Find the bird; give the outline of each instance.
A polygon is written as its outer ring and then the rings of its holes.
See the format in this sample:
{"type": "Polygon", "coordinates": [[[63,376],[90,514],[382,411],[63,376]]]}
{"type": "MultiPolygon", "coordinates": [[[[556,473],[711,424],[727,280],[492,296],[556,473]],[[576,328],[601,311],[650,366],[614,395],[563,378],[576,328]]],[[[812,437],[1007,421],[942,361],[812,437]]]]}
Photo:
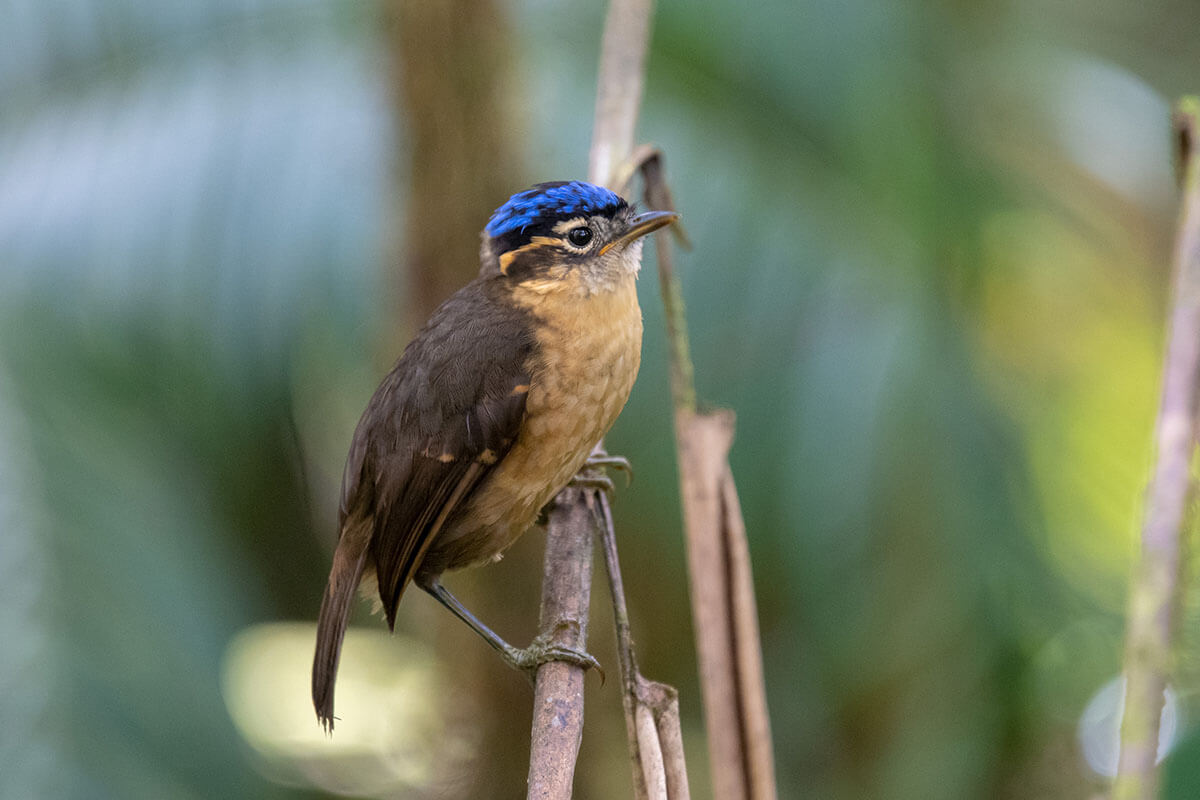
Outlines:
{"type": "Polygon", "coordinates": [[[319,723],[330,733],[334,725],[334,688],[346,626],[356,591],[377,596],[389,628],[394,630],[398,604],[409,583],[426,591],[479,634],[511,665],[529,673],[548,659],[597,666],[590,654],[537,641],[524,651],[508,644],[467,610],[440,582],[444,572],[495,561],[532,524],[554,496],[586,466],[620,466],[624,461],[593,450],[616,420],[631,392],[640,364],[642,320],[636,289],[644,236],[677,220],[671,211],[641,211],[607,188],[581,180],[541,183],[511,196],[492,213],[481,235],[479,275],[442,304],[412,340],[371,397],[354,431],[343,475],[338,516],[339,537],[319,613],[312,676],[312,698],[319,723]]]}

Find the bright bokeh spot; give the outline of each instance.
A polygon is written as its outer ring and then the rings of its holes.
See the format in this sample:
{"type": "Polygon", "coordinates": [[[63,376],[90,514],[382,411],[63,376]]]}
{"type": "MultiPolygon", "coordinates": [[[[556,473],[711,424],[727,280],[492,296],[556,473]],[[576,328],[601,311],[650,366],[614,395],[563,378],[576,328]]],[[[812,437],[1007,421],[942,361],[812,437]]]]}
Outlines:
{"type": "Polygon", "coordinates": [[[242,736],[258,755],[261,766],[273,779],[292,784],[309,784],[334,792],[372,797],[393,797],[405,790],[429,790],[445,772],[446,765],[468,762],[475,749],[471,741],[453,731],[452,715],[443,713],[444,688],[438,679],[437,664],[430,652],[419,643],[384,632],[349,628],[339,672],[336,700],[337,720],[334,734],[328,737],[318,724],[310,700],[310,667],[316,627],[305,622],[255,625],[240,632],[228,646],[223,671],[223,691],[228,710],[242,736]]]}
{"type": "MultiPolygon", "coordinates": [[[[1113,679],[1102,687],[1093,697],[1081,715],[1077,732],[1080,747],[1087,764],[1096,774],[1110,778],[1116,776],[1120,747],[1120,726],[1124,711],[1126,686],[1125,678],[1121,676],[1113,679]]],[[[1157,759],[1160,763],[1176,743],[1178,728],[1178,701],[1174,691],[1168,686],[1164,692],[1164,704],[1161,714],[1157,759]]]]}

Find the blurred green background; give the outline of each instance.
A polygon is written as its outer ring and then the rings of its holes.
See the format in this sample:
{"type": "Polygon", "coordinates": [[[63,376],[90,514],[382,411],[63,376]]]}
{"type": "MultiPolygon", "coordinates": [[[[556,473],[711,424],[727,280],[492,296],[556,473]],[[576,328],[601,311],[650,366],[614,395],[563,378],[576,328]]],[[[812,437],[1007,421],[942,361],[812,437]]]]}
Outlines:
{"type": "MultiPolygon", "coordinates": [[[[473,274],[478,231],[495,205],[535,180],[584,177],[603,9],[594,3],[345,0],[8,0],[0,5],[0,759],[0,798],[523,797],[531,694],[523,682],[420,592],[405,598],[395,638],[364,606],[343,660],[337,735],[321,737],[306,696],[312,630],[333,545],[337,481],[357,414],[428,306],[473,274]]],[[[1087,798],[1105,790],[1110,732],[1083,709],[1119,672],[1124,594],[1150,452],[1176,201],[1168,133],[1171,99],[1200,87],[1200,6],[1191,0],[983,0],[660,0],[639,137],[660,144],[695,250],[680,257],[700,394],[740,415],[733,461],[751,539],[781,798],[1087,798]]],[[[647,327],[642,378],[607,444],[637,465],[637,482],[616,497],[619,535],[643,672],[680,688],[694,797],[710,798],[678,509],[657,283],[649,271],[641,284],[647,327]]],[[[542,536],[531,532],[500,565],[448,578],[472,608],[518,644],[534,634],[542,536]]],[[[576,785],[580,799],[630,796],[616,683],[589,679],[588,723],[576,785]]],[[[1169,763],[1168,796],[1200,797],[1200,740],[1187,735],[1199,707],[1200,659],[1181,656],[1176,687],[1179,745],[1169,763]]],[[[594,593],[593,652],[615,666],[604,588],[594,593]]]]}

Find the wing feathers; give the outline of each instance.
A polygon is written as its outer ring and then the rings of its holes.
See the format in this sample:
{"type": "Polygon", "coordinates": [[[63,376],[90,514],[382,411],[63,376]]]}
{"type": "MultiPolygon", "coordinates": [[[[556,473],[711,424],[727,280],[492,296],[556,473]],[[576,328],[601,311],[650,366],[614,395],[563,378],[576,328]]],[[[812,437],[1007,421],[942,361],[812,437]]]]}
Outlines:
{"type": "MultiPolygon", "coordinates": [[[[408,469],[382,469],[383,476],[394,474],[403,475],[397,482],[386,477],[376,488],[376,530],[371,545],[381,596],[390,625],[394,624],[396,608],[406,586],[415,574],[424,555],[437,533],[470,496],[476,487],[507,452],[517,435],[524,413],[526,393],[512,393],[510,389],[497,396],[484,397],[427,440],[411,457],[408,469]]],[[[512,385],[529,382],[528,375],[521,374],[508,383],[512,385]]]]}
{"type": "Polygon", "coordinates": [[[414,578],[435,538],[469,505],[472,495],[517,440],[524,414],[536,349],[528,313],[509,304],[503,283],[482,278],[463,288],[435,313],[373,395],[356,429],[343,477],[339,521],[341,536],[321,613],[313,677],[313,694],[319,718],[332,729],[332,686],[351,600],[365,568],[374,567],[389,626],[394,626],[397,606],[407,584],[414,578]]]}

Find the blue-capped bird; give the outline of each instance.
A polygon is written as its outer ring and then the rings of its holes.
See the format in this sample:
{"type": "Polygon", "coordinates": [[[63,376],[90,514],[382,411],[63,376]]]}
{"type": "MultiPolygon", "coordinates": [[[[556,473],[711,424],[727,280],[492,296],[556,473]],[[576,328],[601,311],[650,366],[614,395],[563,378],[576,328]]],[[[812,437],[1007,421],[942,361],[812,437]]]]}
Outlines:
{"type": "Polygon", "coordinates": [[[542,647],[517,650],[481,623],[439,582],[442,572],[496,560],[535,520],[543,507],[576,476],[626,403],[639,369],[642,325],[635,284],[641,261],[642,237],[676,220],[674,212],[637,212],[620,196],[595,184],[573,181],[540,184],[510,197],[491,217],[484,229],[479,276],[440,305],[376,390],[356,428],[344,472],[339,513],[340,536],[319,616],[312,680],[313,700],[319,721],[330,731],[334,723],[334,684],[351,602],[360,585],[377,590],[389,627],[394,626],[398,603],[410,581],[428,592],[480,634],[513,666],[529,671],[550,658],[595,665],[587,653],[542,647]]]}

